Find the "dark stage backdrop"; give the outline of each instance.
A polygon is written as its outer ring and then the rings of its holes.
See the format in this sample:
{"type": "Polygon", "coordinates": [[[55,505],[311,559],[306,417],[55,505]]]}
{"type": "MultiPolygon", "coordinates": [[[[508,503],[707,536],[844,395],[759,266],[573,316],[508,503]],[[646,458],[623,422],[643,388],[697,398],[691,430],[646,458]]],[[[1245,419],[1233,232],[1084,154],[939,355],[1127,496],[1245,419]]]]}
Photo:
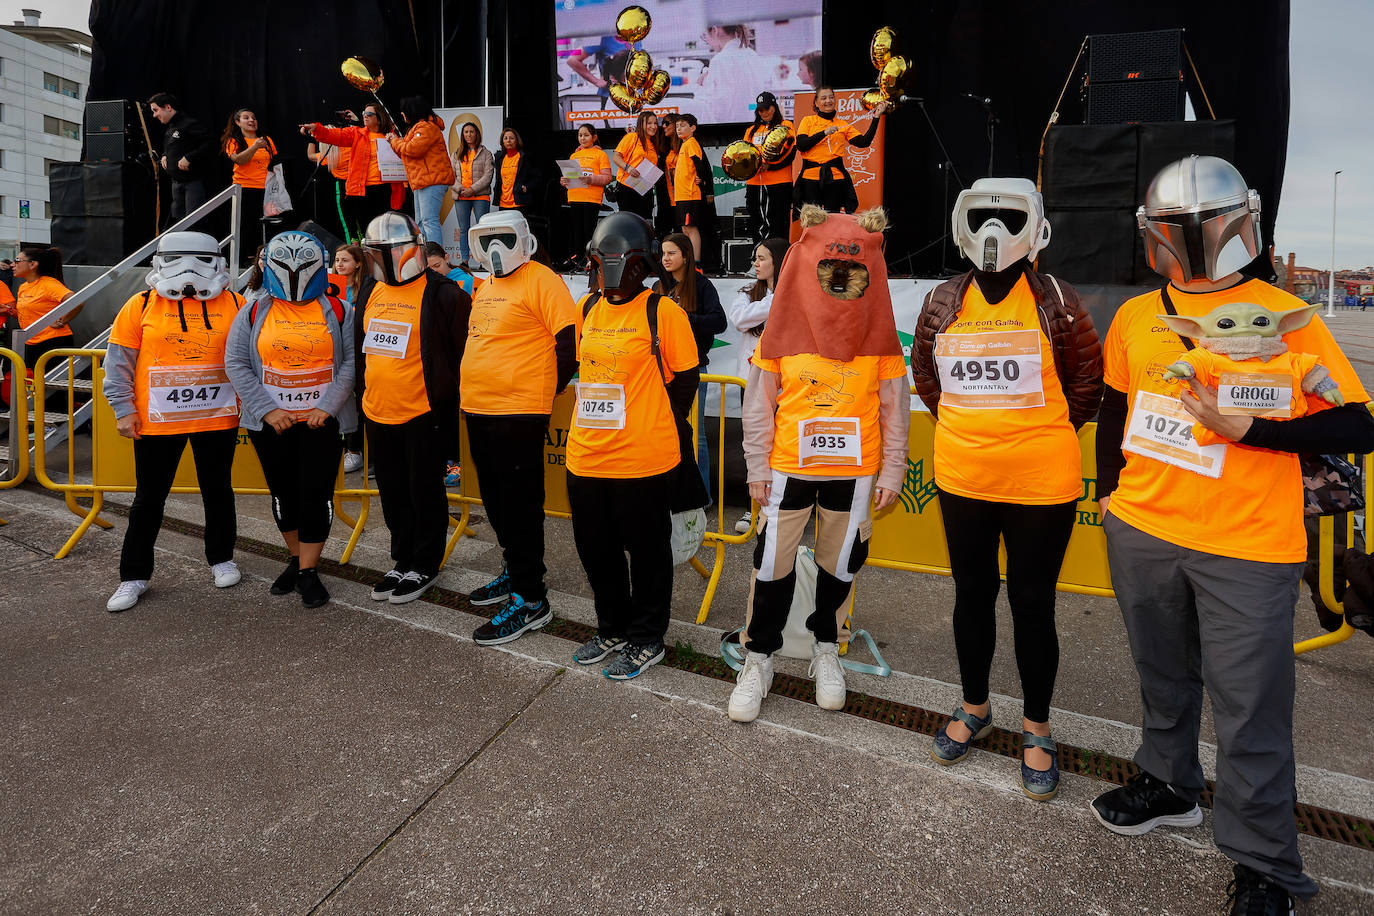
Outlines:
{"type": "MultiPolygon", "coordinates": [[[[874,75],[867,59],[867,44],[875,28],[888,24],[899,31],[902,52],[914,59],[917,74],[908,92],[923,97],[965,184],[988,173],[984,110],[959,94],[968,92],[992,98],[999,118],[994,173],[1035,179],[1041,134],[1085,34],[1182,27],[1217,117],[1235,120],[1237,165],[1264,199],[1264,244],[1271,243],[1283,176],[1289,108],[1289,0],[1255,0],[1238,16],[1231,5],[1164,0],[1146,5],[1108,4],[1086,0],[1013,4],[987,0],[958,3],[875,0],[861,4],[828,0],[823,78],[839,87],[871,85],[874,75]]],[[[481,102],[481,0],[362,0],[350,3],[212,2],[205,0],[95,0],[90,18],[95,44],[90,98],[145,98],[162,89],[179,94],[187,111],[219,130],[235,107],[252,106],[295,165],[293,187],[305,178],[303,139],[293,133],[296,122],[327,117],[334,108],[359,108],[367,99],[339,77],[339,63],[350,54],[364,54],[382,62],[388,78],[381,94],[394,111],[401,96],[419,91],[438,101],[441,53],[450,104],[481,102]]],[[[887,200],[894,219],[887,250],[895,271],[928,274],[963,264],[950,246],[940,243],[958,185],[940,166],[943,158],[919,109],[910,105],[888,117],[887,200]]],[[[548,52],[553,40],[553,9],[548,0],[486,0],[486,17],[493,57],[486,65],[493,103],[505,103],[508,120],[522,131],[530,151],[543,160],[573,147],[569,135],[547,133],[555,78],[548,52]]],[[[1066,95],[1061,124],[1081,123],[1080,74],[1066,95]]],[[[701,131],[705,140],[738,133],[733,128],[701,131]]],[[[1206,110],[1195,93],[1198,115],[1206,110]]]]}

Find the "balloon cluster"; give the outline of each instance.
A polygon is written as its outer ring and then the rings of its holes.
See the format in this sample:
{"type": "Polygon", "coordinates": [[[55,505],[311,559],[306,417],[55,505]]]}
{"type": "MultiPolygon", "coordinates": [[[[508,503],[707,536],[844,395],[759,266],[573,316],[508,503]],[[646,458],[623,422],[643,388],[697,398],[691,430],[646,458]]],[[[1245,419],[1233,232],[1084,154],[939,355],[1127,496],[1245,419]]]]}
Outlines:
{"type": "Polygon", "coordinates": [[[792,126],[778,125],[769,130],[764,136],[761,144],[757,145],[747,140],[737,140],[730,144],[723,153],[721,162],[722,170],[731,178],[738,181],[747,181],[752,178],[766,165],[771,165],[784,159],[795,149],[796,137],[792,126]]]}
{"type": "Polygon", "coordinates": [[[899,107],[900,100],[912,75],[913,65],[907,57],[894,54],[898,36],[892,28],[885,26],[877,30],[870,41],[869,54],[871,63],[878,72],[878,85],[862,95],[861,103],[865,110],[873,110],[879,103],[886,102],[887,110],[891,111],[899,107]]]}
{"type": "MultiPolygon", "coordinates": [[[[670,87],[671,79],[667,71],[655,69],[650,55],[645,50],[633,50],[626,67],[624,82],[612,82],[608,87],[609,97],[618,108],[630,114],[638,114],[645,105],[654,105],[662,100],[670,87]]],[[[632,47],[646,38],[652,27],[652,17],[646,9],[638,5],[626,7],[618,14],[615,24],[616,37],[632,47]]]]}

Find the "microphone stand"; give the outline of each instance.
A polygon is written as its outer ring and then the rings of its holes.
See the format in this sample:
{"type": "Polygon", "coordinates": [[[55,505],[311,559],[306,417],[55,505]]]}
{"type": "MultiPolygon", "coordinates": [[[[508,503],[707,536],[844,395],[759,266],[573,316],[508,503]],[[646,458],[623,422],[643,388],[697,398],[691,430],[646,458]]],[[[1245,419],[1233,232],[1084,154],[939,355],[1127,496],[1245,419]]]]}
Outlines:
{"type": "Polygon", "coordinates": [[[990,103],[984,105],[987,116],[987,133],[989,145],[989,156],[987,177],[994,177],[995,137],[995,129],[999,121],[990,103]]]}
{"type": "MultiPolygon", "coordinates": [[[[938,146],[944,158],[940,167],[944,173],[944,207],[942,213],[950,213],[949,196],[949,178],[952,173],[962,191],[965,186],[955,167],[951,157],[935,124],[926,107],[924,98],[905,99],[915,102],[921,111],[938,146]]],[[[941,246],[941,272],[942,276],[948,273],[947,263],[948,245],[944,243],[949,232],[943,232],[939,239],[941,246]]]]}

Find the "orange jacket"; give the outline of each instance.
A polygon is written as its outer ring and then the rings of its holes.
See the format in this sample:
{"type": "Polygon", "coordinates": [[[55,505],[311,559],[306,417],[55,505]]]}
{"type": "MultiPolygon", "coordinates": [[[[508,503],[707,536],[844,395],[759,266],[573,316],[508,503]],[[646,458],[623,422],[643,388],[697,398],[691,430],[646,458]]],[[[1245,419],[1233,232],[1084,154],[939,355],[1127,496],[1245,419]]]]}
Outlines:
{"type": "Polygon", "coordinates": [[[317,140],[340,147],[341,151],[346,149],[350,151],[345,188],[346,195],[351,197],[364,196],[370,166],[375,158],[375,149],[368,130],[359,126],[351,126],[340,128],[333,128],[316,123],[313,130],[313,135],[317,140]]]}
{"type": "Polygon", "coordinates": [[[390,144],[404,164],[409,185],[415,191],[435,185],[451,186],[455,180],[455,173],[443,135],[444,122],[438,115],[415,124],[403,137],[391,138],[390,144]]]}

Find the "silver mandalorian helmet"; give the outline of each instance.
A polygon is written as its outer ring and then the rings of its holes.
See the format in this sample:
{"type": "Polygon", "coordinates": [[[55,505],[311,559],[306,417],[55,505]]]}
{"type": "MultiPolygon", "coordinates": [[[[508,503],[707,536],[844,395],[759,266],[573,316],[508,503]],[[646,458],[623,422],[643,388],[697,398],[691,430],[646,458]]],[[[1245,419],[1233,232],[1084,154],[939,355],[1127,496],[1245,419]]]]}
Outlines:
{"type": "Polygon", "coordinates": [[[420,275],[427,268],[422,237],[418,224],[409,215],[396,211],[387,211],[374,218],[367,227],[361,246],[372,254],[374,278],[388,285],[401,285],[420,275]]]}
{"type": "Polygon", "coordinates": [[[1143,205],[1137,209],[1137,224],[1144,232],[1147,262],[1153,271],[1181,285],[1199,279],[1219,280],[1243,268],[1260,253],[1260,198],[1231,163],[1217,157],[1190,155],[1163,168],[1151,182],[1143,205]]]}

